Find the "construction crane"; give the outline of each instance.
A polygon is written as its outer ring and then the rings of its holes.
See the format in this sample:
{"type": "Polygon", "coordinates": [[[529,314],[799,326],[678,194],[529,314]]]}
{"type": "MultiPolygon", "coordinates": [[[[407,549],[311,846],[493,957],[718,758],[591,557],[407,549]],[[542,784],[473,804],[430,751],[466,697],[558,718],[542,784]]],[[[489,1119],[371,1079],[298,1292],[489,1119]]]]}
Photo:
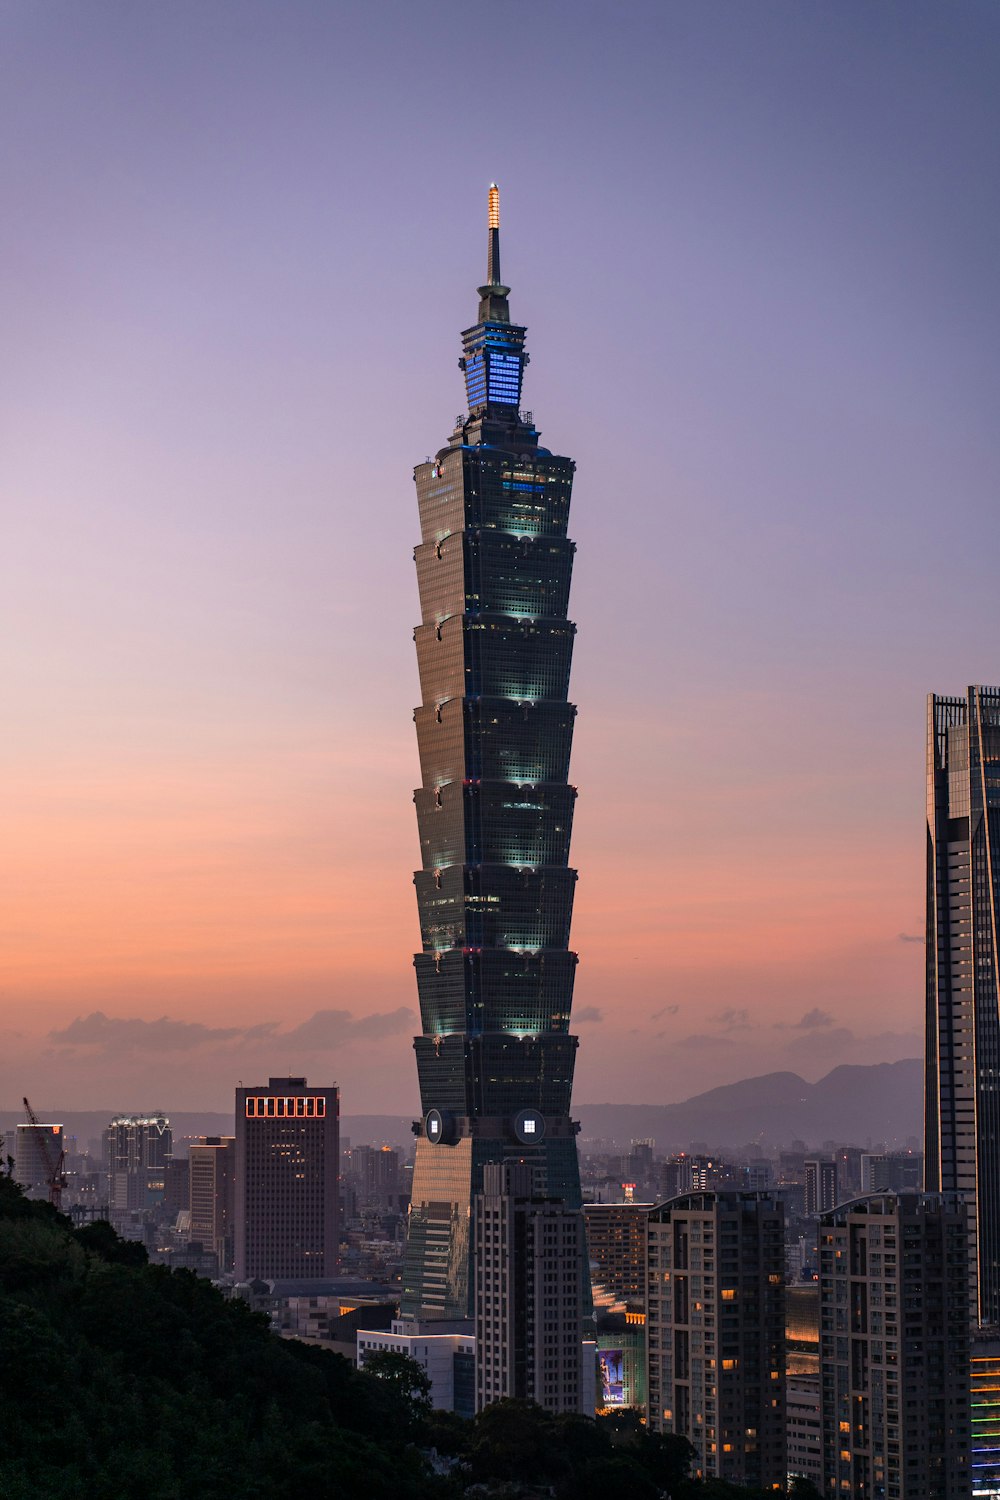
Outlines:
{"type": "Polygon", "coordinates": [[[65,1150],[61,1148],[54,1162],[48,1139],[28,1099],[24,1097],[23,1102],[29,1123],[35,1128],[38,1146],[45,1169],[49,1201],[58,1211],[61,1206],[61,1197],[63,1189],[66,1185],[66,1178],[64,1170],[65,1150]]]}

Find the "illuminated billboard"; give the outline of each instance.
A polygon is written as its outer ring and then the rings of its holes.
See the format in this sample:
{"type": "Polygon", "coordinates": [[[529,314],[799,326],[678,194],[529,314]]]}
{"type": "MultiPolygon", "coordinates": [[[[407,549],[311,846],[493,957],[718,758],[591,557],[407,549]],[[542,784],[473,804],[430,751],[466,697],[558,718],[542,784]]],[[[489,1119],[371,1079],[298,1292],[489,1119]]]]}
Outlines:
{"type": "Polygon", "coordinates": [[[625,1406],[623,1349],[600,1349],[598,1353],[601,1387],[601,1406],[625,1406]]]}

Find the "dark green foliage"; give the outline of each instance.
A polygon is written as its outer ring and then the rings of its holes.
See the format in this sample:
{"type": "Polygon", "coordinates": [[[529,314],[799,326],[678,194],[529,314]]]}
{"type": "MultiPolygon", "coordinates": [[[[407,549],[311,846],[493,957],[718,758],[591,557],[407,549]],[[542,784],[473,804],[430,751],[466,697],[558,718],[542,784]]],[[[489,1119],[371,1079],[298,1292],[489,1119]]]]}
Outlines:
{"type": "Polygon", "coordinates": [[[413,1402],[391,1383],[360,1374],[336,1354],[272,1336],[264,1319],[239,1302],[227,1302],[204,1280],[147,1263],[143,1249],[120,1241],[106,1224],[76,1232],[46,1204],[30,1203],[5,1177],[0,1187],[0,1500],[208,1500],[300,1500],[303,1494],[347,1500],[431,1500],[454,1493],[449,1483],[435,1477],[411,1441],[414,1436],[413,1402]]]}
{"type": "MultiPolygon", "coordinates": [[[[48,1204],[29,1202],[11,1180],[0,1173],[0,1500],[319,1500],[459,1500],[466,1493],[492,1498],[554,1495],[557,1500],[601,1500],[620,1495],[636,1500],[751,1500],[748,1490],[687,1479],[692,1451],[684,1439],[652,1435],[627,1415],[597,1422],[578,1416],[552,1416],[529,1401],[500,1401],[469,1421],[431,1410],[425,1372],[401,1355],[379,1354],[362,1373],[328,1350],[271,1335],[266,1319],[239,1301],[227,1302],[210,1284],[189,1272],[148,1265],[142,1247],[122,1242],[105,1223],[77,1231],[48,1204]],[[445,1475],[435,1473],[425,1453],[444,1455],[445,1475]]],[[[807,1500],[816,1492],[801,1488],[790,1491],[807,1500]]]]}

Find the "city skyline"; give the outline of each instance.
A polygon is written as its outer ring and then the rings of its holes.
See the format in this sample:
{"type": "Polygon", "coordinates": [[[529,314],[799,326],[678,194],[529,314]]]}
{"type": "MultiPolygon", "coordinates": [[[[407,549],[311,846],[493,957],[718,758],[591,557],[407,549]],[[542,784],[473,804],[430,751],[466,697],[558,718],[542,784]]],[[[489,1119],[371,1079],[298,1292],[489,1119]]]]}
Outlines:
{"type": "Polygon", "coordinates": [[[478,249],[476,207],[491,176],[504,184],[511,276],[535,347],[531,401],[578,460],[575,697],[587,705],[575,747],[577,1022],[583,1037],[575,1098],[665,1101],[777,1066],[817,1078],[837,1062],[920,1056],[922,1036],[921,742],[926,691],[999,678],[992,650],[997,312],[991,281],[998,217],[990,162],[1000,107],[991,89],[999,20],[987,6],[731,10],[640,5],[615,19],[557,4],[538,16],[504,127],[461,119],[435,79],[474,56],[454,5],[394,13],[394,33],[302,3],[285,23],[251,6],[237,35],[222,8],[179,6],[171,15],[19,11],[8,20],[14,65],[0,113],[19,149],[4,161],[4,315],[12,335],[3,380],[4,633],[0,669],[6,688],[2,1105],[37,1097],[40,1107],[225,1107],[236,1079],[313,1070],[340,1080],[346,1110],[415,1107],[413,987],[412,666],[408,472],[461,394],[450,341],[478,249]]]}

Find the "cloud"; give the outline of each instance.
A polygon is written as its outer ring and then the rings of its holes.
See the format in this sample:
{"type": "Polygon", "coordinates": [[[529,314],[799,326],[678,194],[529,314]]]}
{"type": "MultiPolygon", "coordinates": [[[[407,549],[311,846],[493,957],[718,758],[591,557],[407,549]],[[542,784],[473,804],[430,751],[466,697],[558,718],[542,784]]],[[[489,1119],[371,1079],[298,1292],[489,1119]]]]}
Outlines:
{"type": "Polygon", "coordinates": [[[598,1022],[603,1020],[603,1012],[597,1006],[586,1006],[572,1012],[572,1020],[577,1023],[581,1023],[598,1022]]]}
{"type": "Polygon", "coordinates": [[[164,1017],[154,1020],[110,1018],[98,1010],[85,1017],[77,1017],[65,1029],[49,1032],[49,1039],[61,1045],[76,1046],[97,1046],[106,1051],[153,1050],[186,1051],[203,1046],[235,1039],[244,1035],[243,1028],[211,1028],[197,1022],[177,1021],[164,1017]]]}
{"type": "Polygon", "coordinates": [[[247,1027],[210,1028],[200,1023],[161,1018],[151,1021],[138,1018],[112,1018],[99,1011],[75,1019],[65,1029],[49,1032],[49,1040],[62,1047],[91,1047],[107,1056],[133,1052],[187,1052],[228,1042],[244,1047],[266,1044],[270,1051],[331,1050],[357,1040],[375,1040],[411,1029],[416,1023],[415,1013],[407,1006],[397,1010],[357,1017],[348,1010],[320,1010],[290,1030],[280,1031],[278,1022],[270,1021],[247,1027]]]}
{"type": "Polygon", "coordinates": [[[804,1014],[800,1020],[794,1024],[795,1029],[806,1030],[811,1030],[830,1026],[834,1024],[834,1016],[816,1006],[813,1009],[804,1014]]]}
{"type": "Polygon", "coordinates": [[[411,1029],[416,1023],[415,1013],[408,1007],[400,1007],[393,1011],[357,1017],[347,1010],[320,1010],[288,1032],[274,1034],[272,1039],[279,1047],[296,1050],[302,1047],[333,1048],[355,1039],[374,1040],[411,1029]]]}
{"type": "Polygon", "coordinates": [[[898,941],[905,943],[924,943],[925,939],[924,935],[913,935],[900,932],[898,935],[898,941]]]}
{"type": "Polygon", "coordinates": [[[748,1008],[740,1008],[730,1007],[709,1017],[711,1022],[721,1027],[724,1032],[742,1031],[754,1029],[756,1024],[750,1018],[750,1014],[748,1008]]]}
{"type": "Polygon", "coordinates": [[[680,1008],[679,1004],[673,1004],[662,1007],[655,1012],[651,1013],[651,1019],[655,1021],[664,1016],[677,1014],[680,1008]]]}

